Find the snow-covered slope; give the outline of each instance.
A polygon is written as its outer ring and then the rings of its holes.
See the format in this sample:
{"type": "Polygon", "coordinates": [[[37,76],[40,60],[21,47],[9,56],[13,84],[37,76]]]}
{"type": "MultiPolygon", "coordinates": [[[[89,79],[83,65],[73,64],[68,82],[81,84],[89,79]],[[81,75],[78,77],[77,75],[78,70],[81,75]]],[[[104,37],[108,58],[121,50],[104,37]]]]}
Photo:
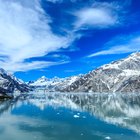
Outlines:
{"type": "Polygon", "coordinates": [[[29,85],[35,87],[39,87],[45,89],[45,91],[51,91],[70,92],[140,92],[140,52],[136,52],[138,53],[134,53],[127,57],[127,58],[112,62],[112,63],[104,65],[84,75],[79,75],[66,78],[60,78],[54,77],[56,78],[49,79],[43,76],[41,78],[34,82],[30,82],[29,85]]]}
{"type": "Polygon", "coordinates": [[[45,89],[47,91],[58,91],[58,90],[66,88],[68,86],[69,86],[79,78],[79,76],[74,76],[70,77],[62,78],[55,77],[51,79],[49,79],[44,76],[43,76],[37,80],[33,82],[29,82],[28,84],[33,87],[40,89],[45,89]]]}
{"type": "Polygon", "coordinates": [[[61,91],[65,91],[69,92],[72,91],[76,92],[80,91],[89,92],[140,92],[140,52],[136,52],[138,53],[134,53],[127,57],[127,58],[112,62],[112,63],[105,65],[104,65],[97,69],[92,71],[87,74],[84,75],[80,78],[74,82],[69,86],[68,86],[64,89],[61,91]]]}
{"type": "Polygon", "coordinates": [[[0,97],[7,96],[14,96],[12,95],[16,92],[28,92],[30,89],[30,87],[22,81],[23,80],[18,79],[11,74],[10,74],[4,70],[5,69],[0,68],[0,97]]]}
{"type": "Polygon", "coordinates": [[[31,81],[27,83],[31,86],[42,87],[46,87],[46,86],[48,83],[48,79],[44,76],[42,76],[42,77],[35,81],[31,81]]]}

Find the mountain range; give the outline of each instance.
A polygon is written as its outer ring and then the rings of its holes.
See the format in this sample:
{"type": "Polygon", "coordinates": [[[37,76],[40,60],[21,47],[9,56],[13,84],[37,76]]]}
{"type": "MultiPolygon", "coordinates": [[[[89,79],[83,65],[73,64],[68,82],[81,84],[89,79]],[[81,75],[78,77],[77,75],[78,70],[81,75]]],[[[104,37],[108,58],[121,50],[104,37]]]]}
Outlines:
{"type": "Polygon", "coordinates": [[[31,81],[27,83],[26,83],[7,72],[3,69],[1,67],[0,72],[0,98],[3,97],[13,97],[16,93],[20,94],[21,93],[29,92],[34,89],[35,90],[43,90],[46,92],[100,92],[98,93],[108,92],[112,93],[117,92],[129,93],[130,92],[136,92],[134,93],[140,92],[140,52],[138,52],[130,55],[126,58],[120,60],[114,61],[108,64],[106,64],[86,74],[82,74],[75,76],[70,77],[62,78],[55,77],[51,79],[49,79],[44,76],[35,81],[31,81]]]}
{"type": "Polygon", "coordinates": [[[99,93],[106,92],[122,92],[126,93],[131,92],[140,92],[140,52],[138,52],[130,55],[126,58],[116,61],[114,61],[109,64],[104,65],[86,74],[74,76],[66,78],[60,78],[54,77],[56,78],[49,79],[43,76],[36,81],[29,83],[29,85],[38,88],[42,88],[47,91],[51,91],[70,92],[101,92],[99,93]]]}

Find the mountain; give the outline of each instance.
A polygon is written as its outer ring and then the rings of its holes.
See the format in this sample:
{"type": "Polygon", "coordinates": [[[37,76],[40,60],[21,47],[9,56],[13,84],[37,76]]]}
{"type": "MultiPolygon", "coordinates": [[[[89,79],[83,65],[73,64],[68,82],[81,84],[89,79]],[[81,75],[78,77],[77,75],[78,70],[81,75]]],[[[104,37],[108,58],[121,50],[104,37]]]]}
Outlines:
{"type": "Polygon", "coordinates": [[[22,81],[19,79],[18,79],[11,74],[10,74],[4,70],[5,69],[0,68],[0,98],[6,97],[10,97],[14,96],[14,93],[16,93],[29,92],[30,91],[30,87],[22,81]]]}
{"type": "Polygon", "coordinates": [[[10,74],[3,69],[0,69],[0,98],[10,96],[14,96],[15,93],[29,92],[33,86],[36,89],[42,89],[46,91],[47,92],[53,92],[57,91],[62,92],[109,92],[127,92],[125,93],[132,92],[140,92],[140,52],[136,52],[138,53],[134,53],[127,57],[127,58],[112,62],[112,63],[104,65],[86,74],[63,78],[53,77],[55,78],[50,79],[43,76],[36,81],[31,81],[26,84],[24,82],[10,74]]]}
{"type": "Polygon", "coordinates": [[[84,75],[77,80],[73,82],[70,86],[68,86],[62,90],[60,91],[73,92],[115,92],[140,92],[140,52],[136,52],[138,53],[134,53],[127,57],[127,58],[112,62],[112,63],[104,65],[84,75]]]}
{"type": "Polygon", "coordinates": [[[47,91],[51,91],[70,92],[140,92],[140,52],[138,52],[130,55],[126,58],[116,61],[114,61],[109,64],[104,65],[86,74],[82,75],[74,76],[66,78],[60,78],[54,77],[56,78],[49,79],[42,77],[36,81],[28,85],[30,85],[36,87],[41,87],[45,89],[47,91]]]}
{"type": "Polygon", "coordinates": [[[30,81],[26,84],[28,84],[31,86],[40,88],[38,87],[40,87],[44,88],[44,86],[45,88],[48,83],[48,79],[44,76],[42,76],[42,77],[35,81],[30,81]]]}
{"type": "Polygon", "coordinates": [[[51,79],[49,79],[44,76],[42,76],[42,77],[35,81],[31,81],[27,84],[30,86],[37,89],[44,89],[46,91],[50,91],[48,92],[53,91],[57,91],[62,90],[68,86],[70,86],[73,82],[77,80],[77,78],[81,77],[79,76],[75,76],[63,78],[55,77],[51,79]]]}

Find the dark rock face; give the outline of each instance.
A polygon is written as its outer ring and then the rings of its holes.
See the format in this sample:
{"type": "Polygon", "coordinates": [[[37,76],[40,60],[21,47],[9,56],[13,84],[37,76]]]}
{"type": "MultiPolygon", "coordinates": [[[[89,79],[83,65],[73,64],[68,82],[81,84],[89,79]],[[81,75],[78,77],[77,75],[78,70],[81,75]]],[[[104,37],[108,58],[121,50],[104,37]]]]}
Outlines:
{"type": "Polygon", "coordinates": [[[117,61],[111,63],[103,66],[84,75],[78,79],[70,85],[65,88],[64,88],[59,91],[66,92],[140,92],[140,53],[135,53],[124,59],[117,61]]]}
{"type": "Polygon", "coordinates": [[[12,75],[7,73],[5,70],[1,69],[0,70],[0,91],[1,97],[4,96],[13,96],[13,93],[16,92],[28,92],[30,91],[30,87],[23,82],[18,79],[12,75]]]}
{"type": "Polygon", "coordinates": [[[133,76],[135,77],[130,77],[128,80],[124,81],[118,90],[119,91],[132,92],[134,92],[139,93],[140,91],[140,76],[133,76]]]}

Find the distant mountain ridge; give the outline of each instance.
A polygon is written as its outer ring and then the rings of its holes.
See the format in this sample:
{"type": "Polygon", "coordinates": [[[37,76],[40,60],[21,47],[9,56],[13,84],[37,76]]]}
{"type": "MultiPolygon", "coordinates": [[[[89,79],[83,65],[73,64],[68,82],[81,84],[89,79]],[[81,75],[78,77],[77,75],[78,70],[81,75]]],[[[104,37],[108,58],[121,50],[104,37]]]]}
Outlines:
{"type": "Polygon", "coordinates": [[[69,85],[70,85],[80,77],[81,76],[74,76],[70,77],[62,78],[55,77],[51,79],[49,79],[44,76],[42,76],[42,77],[35,81],[29,82],[28,84],[32,87],[40,89],[45,89],[47,91],[57,91],[61,90],[65,88],[69,85]]]}
{"type": "Polygon", "coordinates": [[[109,64],[104,65],[86,74],[82,75],[74,76],[66,78],[57,78],[57,80],[51,79],[40,82],[42,80],[38,80],[28,85],[30,85],[36,87],[40,85],[43,85],[45,90],[47,91],[51,91],[70,92],[101,92],[99,93],[106,92],[140,92],[140,52],[138,52],[130,55],[126,58],[116,61],[114,61],[109,64]]]}

